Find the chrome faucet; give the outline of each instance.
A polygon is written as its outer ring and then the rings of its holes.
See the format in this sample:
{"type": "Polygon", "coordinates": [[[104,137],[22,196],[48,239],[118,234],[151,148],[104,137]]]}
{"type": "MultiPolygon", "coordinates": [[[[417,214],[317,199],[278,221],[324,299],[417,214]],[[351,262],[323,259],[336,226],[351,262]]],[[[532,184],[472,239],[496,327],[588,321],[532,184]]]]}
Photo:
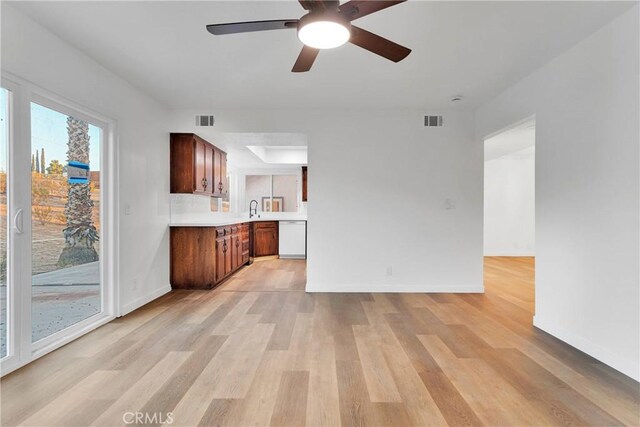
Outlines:
{"type": "Polygon", "coordinates": [[[251,200],[250,204],[249,213],[249,217],[251,218],[255,215],[257,215],[258,200],[251,200]],[[253,205],[255,201],[255,208],[253,208],[253,205]]]}

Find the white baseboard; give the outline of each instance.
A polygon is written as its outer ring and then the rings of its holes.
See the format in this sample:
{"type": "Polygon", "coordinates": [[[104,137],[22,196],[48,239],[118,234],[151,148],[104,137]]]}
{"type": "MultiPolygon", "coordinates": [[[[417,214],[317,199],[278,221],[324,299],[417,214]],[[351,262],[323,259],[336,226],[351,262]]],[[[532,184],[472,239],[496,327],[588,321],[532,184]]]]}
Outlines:
{"type": "Polygon", "coordinates": [[[534,314],[533,325],[537,328],[542,330],[600,361],[635,380],[640,382],[640,370],[637,360],[629,360],[623,356],[616,354],[601,346],[585,338],[544,320],[534,314]]]}
{"type": "Polygon", "coordinates": [[[460,285],[456,286],[438,285],[419,285],[415,284],[411,285],[389,284],[358,285],[352,284],[332,284],[329,286],[321,286],[307,282],[306,288],[306,292],[313,293],[484,293],[484,285],[460,285]]]}
{"type": "Polygon", "coordinates": [[[158,289],[157,289],[122,306],[119,311],[118,318],[125,315],[162,296],[171,291],[171,285],[167,285],[163,287],[158,289]]]}

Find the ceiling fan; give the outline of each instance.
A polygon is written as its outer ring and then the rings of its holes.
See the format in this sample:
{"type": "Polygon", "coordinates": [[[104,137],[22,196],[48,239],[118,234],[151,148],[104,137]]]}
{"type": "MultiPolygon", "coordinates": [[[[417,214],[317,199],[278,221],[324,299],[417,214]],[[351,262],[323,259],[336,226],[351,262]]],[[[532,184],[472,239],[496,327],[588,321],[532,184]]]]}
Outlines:
{"type": "Polygon", "coordinates": [[[398,63],[407,56],[412,50],[351,24],[352,21],[402,2],[407,0],[351,0],[341,5],[339,0],[299,0],[300,5],[309,12],[300,19],[255,21],[207,25],[207,29],[211,34],[219,35],[282,29],[296,29],[299,40],[304,44],[303,48],[293,67],[292,72],[304,72],[309,71],[320,50],[334,48],[342,45],[348,41],[371,52],[398,63]]]}

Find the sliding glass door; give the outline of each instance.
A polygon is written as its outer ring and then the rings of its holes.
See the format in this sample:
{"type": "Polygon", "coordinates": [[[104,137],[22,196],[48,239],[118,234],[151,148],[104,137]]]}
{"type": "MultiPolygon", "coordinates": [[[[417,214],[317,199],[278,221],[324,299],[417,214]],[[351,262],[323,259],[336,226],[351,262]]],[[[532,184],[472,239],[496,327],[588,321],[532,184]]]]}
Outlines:
{"type": "Polygon", "coordinates": [[[100,226],[101,222],[100,207],[100,147],[102,128],[66,113],[31,102],[31,231],[32,327],[32,342],[38,341],[101,312],[100,226]]]}
{"type": "Polygon", "coordinates": [[[8,153],[9,143],[9,110],[10,92],[6,88],[0,87],[0,359],[6,358],[8,351],[8,299],[9,295],[8,288],[8,257],[9,237],[10,233],[9,226],[9,194],[8,190],[9,186],[9,167],[8,153]]]}
{"type": "Polygon", "coordinates": [[[113,152],[108,143],[113,124],[24,82],[18,83],[3,80],[0,92],[0,367],[3,374],[19,367],[114,318],[112,274],[113,268],[112,208],[114,201],[111,176],[113,152]]]}

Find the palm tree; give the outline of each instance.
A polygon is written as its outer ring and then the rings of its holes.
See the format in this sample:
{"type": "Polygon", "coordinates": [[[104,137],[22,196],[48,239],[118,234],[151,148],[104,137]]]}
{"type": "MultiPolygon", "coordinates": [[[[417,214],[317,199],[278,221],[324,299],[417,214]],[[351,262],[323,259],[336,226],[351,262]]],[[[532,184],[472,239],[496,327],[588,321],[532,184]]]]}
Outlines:
{"type": "MultiPolygon", "coordinates": [[[[68,188],[68,196],[65,211],[67,226],[63,231],[65,239],[65,246],[58,261],[58,266],[68,266],[82,264],[99,260],[94,245],[99,239],[97,230],[93,224],[92,217],[93,202],[91,199],[89,183],[69,183],[68,188]]],[[[72,117],[67,117],[68,145],[67,157],[69,161],[75,161],[89,164],[89,144],[88,123],[72,117]]]]}

